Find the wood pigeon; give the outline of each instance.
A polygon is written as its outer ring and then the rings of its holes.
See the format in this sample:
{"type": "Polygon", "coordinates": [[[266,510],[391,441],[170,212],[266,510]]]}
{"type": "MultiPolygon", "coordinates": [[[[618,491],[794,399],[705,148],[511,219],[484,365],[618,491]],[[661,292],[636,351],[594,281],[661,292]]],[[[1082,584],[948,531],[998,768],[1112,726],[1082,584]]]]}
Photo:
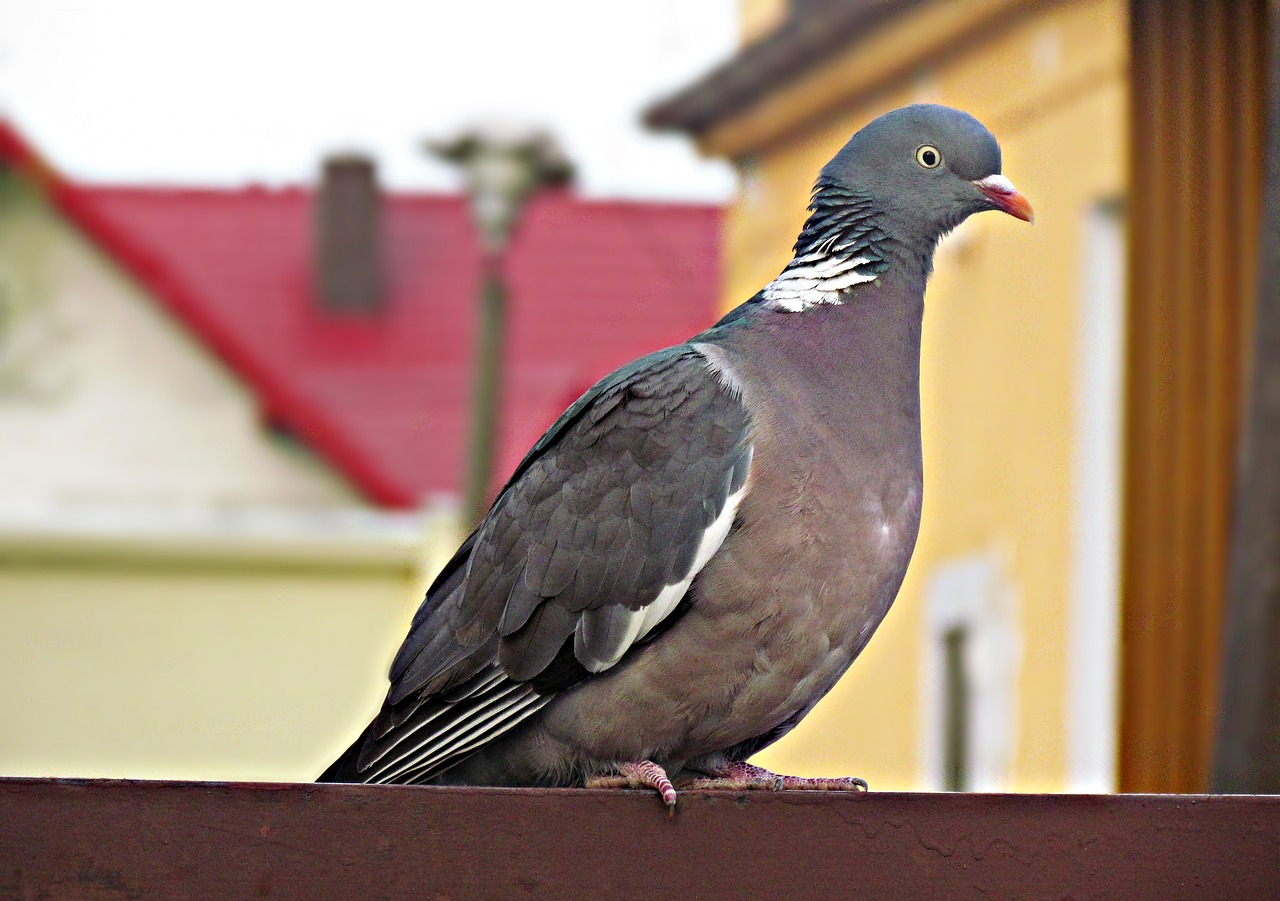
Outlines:
{"type": "Polygon", "coordinates": [[[789,732],[844,674],[886,614],[900,586],[916,541],[922,500],[919,362],[924,293],[937,241],[973,213],[996,209],[1031,222],[1033,209],[1001,173],[1001,151],[994,137],[971,115],[939,105],[914,105],[885,114],[860,130],[820,172],[792,262],[756,295],[686,343],[647,355],[603,378],[571,406],[529,451],[486,515],[432,584],[390,669],[390,689],[381,711],[354,744],[321,777],[322,781],[510,786],[620,786],[654,788],[671,809],[678,785],[734,788],[865,789],[862,780],[782,777],[747,763],[749,757],[789,732]]]}

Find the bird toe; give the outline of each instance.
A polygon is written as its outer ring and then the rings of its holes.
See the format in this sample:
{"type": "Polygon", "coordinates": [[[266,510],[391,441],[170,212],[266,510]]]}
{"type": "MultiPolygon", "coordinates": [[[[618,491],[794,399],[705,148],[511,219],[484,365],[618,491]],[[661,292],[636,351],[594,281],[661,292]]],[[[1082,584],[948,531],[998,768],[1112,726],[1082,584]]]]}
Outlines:
{"type": "Polygon", "coordinates": [[[804,777],[780,775],[763,768],[743,762],[726,762],[707,775],[690,781],[685,787],[702,790],[763,790],[778,791],[787,790],[810,791],[868,791],[866,780],[855,777],[804,777]]]}
{"type": "Polygon", "coordinates": [[[657,791],[669,813],[673,813],[677,800],[677,793],[663,767],[651,761],[645,760],[637,762],[621,764],[614,773],[595,774],[586,779],[585,788],[651,789],[657,791]]]}

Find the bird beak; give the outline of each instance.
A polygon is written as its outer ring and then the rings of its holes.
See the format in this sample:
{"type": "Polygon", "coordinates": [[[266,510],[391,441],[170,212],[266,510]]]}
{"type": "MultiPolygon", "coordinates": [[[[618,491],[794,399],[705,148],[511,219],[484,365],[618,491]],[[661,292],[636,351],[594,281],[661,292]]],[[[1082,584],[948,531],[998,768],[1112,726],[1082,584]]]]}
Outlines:
{"type": "Polygon", "coordinates": [[[1026,222],[1034,223],[1034,211],[1025,197],[1018,192],[1010,181],[1002,175],[996,174],[972,182],[996,208],[1026,222]]]}

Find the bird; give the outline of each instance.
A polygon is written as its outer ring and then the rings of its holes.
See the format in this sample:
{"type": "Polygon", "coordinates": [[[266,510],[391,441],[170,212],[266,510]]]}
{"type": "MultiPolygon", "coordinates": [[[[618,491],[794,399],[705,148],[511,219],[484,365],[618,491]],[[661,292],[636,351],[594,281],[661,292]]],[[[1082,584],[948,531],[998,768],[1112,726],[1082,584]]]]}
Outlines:
{"type": "Polygon", "coordinates": [[[997,210],[1032,223],[1032,206],[1004,175],[997,139],[971,114],[933,103],[890,110],[858,130],[818,174],[791,262],[754,296],[684,343],[650,353],[604,377],[570,406],[525,455],[485,516],[431,584],[390,667],[388,692],[379,713],[319,781],[453,785],[618,787],[655,790],[671,813],[678,788],[866,790],[862,779],[785,777],[750,763],[748,758],[790,732],[849,668],[887,613],[903,581],[918,533],[923,490],[919,376],[924,295],[938,241],[973,213],[997,210]]]}

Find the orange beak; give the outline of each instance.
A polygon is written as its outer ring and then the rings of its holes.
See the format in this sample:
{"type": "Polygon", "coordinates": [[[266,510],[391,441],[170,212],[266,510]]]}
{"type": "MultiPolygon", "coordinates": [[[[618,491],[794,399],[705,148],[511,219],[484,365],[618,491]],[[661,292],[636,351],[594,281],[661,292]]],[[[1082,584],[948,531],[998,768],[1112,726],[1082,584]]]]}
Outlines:
{"type": "Polygon", "coordinates": [[[1008,179],[1001,175],[992,175],[972,183],[985,195],[995,208],[1029,223],[1034,223],[1034,211],[1025,197],[1019,193],[1008,179]]]}

